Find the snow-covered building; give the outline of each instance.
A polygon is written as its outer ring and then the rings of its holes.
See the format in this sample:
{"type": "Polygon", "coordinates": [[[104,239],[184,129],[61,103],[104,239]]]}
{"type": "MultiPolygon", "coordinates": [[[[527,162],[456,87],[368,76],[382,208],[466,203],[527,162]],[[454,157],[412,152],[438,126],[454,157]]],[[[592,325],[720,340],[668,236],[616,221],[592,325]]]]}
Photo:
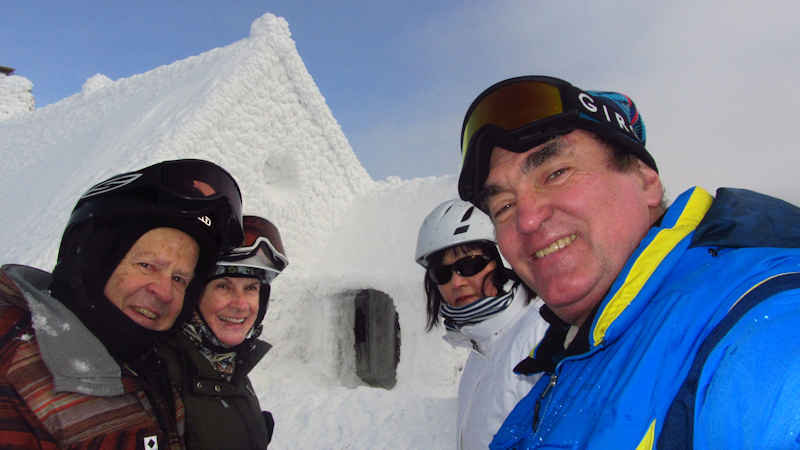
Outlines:
{"type": "Polygon", "coordinates": [[[34,111],[35,105],[35,101],[32,93],[33,83],[25,77],[13,75],[15,69],[5,66],[0,66],[0,121],[10,118],[24,112],[34,111]]]}
{"type": "MultiPolygon", "coordinates": [[[[30,264],[48,270],[54,266],[60,235],[75,201],[86,188],[109,175],[145,166],[161,160],[191,157],[211,160],[231,171],[243,190],[245,212],[265,216],[279,226],[291,265],[273,284],[271,305],[265,321],[265,339],[276,345],[251,375],[263,407],[272,411],[277,421],[273,448],[453,448],[455,443],[456,385],[464,356],[440,340],[441,332],[424,333],[425,315],[422,270],[413,261],[417,230],[424,216],[438,203],[456,194],[454,177],[373,180],[362,167],[298,53],[285,20],[267,13],[252,24],[249,38],[136,76],[113,81],[99,74],[88,79],[81,92],[43,108],[0,122],[0,205],[5,213],[0,235],[6,263],[30,264]],[[396,314],[400,354],[391,380],[364,382],[364,355],[357,361],[356,349],[364,338],[364,301],[383,304],[380,314],[396,314]]],[[[378,335],[392,342],[379,344],[393,352],[393,332],[378,335]]]]}

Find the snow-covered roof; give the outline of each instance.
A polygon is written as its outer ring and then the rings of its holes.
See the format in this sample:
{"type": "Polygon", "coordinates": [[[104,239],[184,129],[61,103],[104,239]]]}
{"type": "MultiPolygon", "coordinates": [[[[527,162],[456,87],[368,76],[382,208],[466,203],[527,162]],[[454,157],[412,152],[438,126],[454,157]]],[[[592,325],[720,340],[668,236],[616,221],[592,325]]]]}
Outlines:
{"type": "Polygon", "coordinates": [[[284,19],[267,14],[253,22],[249,38],[125,79],[111,80],[100,73],[88,79],[81,92],[56,103],[0,121],[0,206],[4,212],[0,236],[5,262],[28,264],[50,270],[55,262],[60,236],[74,203],[89,186],[109,176],[163,160],[188,157],[211,160],[228,169],[239,182],[244,198],[244,211],[270,218],[280,229],[291,265],[274,282],[263,336],[276,346],[251,374],[263,408],[276,415],[276,433],[271,448],[447,448],[455,446],[456,384],[465,357],[440,340],[441,330],[426,334],[422,269],[413,262],[413,254],[418,226],[435,205],[455,194],[455,177],[373,181],[364,170],[300,57],[284,19]],[[380,290],[392,298],[400,319],[402,345],[396,385],[391,391],[364,385],[355,377],[353,341],[353,294],[366,287],[380,290]]]}
{"type": "Polygon", "coordinates": [[[55,245],[73,204],[87,187],[110,175],[151,164],[160,160],[199,156],[224,166],[241,182],[246,212],[264,211],[286,234],[287,245],[295,256],[309,256],[301,242],[313,242],[331,230],[354,196],[371,188],[373,183],[354,153],[297,52],[285,19],[266,14],[252,24],[250,38],[116,82],[96,75],[85,84],[82,92],[28,115],[0,123],[0,154],[5,159],[0,171],[0,205],[12,206],[17,219],[0,230],[0,237],[9,258],[52,268],[57,250],[55,245]],[[43,196],[31,195],[31,182],[43,196]],[[42,210],[54,213],[43,222],[42,210]],[[28,237],[20,244],[19,236],[28,237]]]}

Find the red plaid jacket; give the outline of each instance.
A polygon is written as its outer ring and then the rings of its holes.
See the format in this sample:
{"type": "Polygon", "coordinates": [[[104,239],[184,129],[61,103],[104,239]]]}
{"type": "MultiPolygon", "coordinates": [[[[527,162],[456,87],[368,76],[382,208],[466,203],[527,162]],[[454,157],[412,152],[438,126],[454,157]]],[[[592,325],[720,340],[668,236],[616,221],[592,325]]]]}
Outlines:
{"type": "MultiPolygon", "coordinates": [[[[96,396],[77,392],[55,391],[52,374],[43,360],[32,323],[28,304],[20,290],[4,271],[0,269],[0,446],[4,449],[54,449],[58,448],[77,449],[183,449],[182,439],[178,429],[162,430],[153,412],[153,407],[138,379],[128,368],[122,371],[123,394],[114,396],[96,396]]],[[[184,417],[183,404],[179,395],[173,392],[175,408],[175,427],[182,429],[184,417]]]]}

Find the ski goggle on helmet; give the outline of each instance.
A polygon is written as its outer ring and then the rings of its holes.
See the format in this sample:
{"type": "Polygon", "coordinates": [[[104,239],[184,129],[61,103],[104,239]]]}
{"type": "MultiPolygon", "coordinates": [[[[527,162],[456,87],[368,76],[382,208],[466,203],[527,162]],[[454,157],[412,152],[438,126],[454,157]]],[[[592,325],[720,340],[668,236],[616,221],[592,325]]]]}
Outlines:
{"type": "Polygon", "coordinates": [[[281,238],[278,229],[269,221],[261,217],[246,215],[243,220],[244,240],[242,245],[229,251],[218,260],[211,279],[222,277],[251,277],[259,279],[261,283],[269,284],[288,264],[281,238]]]}
{"type": "Polygon", "coordinates": [[[468,109],[463,122],[460,142],[462,163],[458,186],[460,198],[469,201],[480,202],[479,196],[488,175],[491,151],[496,145],[517,153],[524,152],[556,136],[567,133],[577,128],[588,130],[606,139],[620,148],[633,154],[657,172],[656,163],[645,147],[646,138],[644,124],[633,101],[628,97],[617,92],[584,91],[561,79],[544,76],[524,76],[509,79],[496,83],[485,90],[474,100],[468,109]]]}
{"type": "Polygon", "coordinates": [[[174,217],[186,219],[213,239],[220,249],[228,249],[239,245],[242,241],[242,202],[241,193],[235,179],[223,168],[211,162],[198,159],[182,159],[161,162],[136,171],[117,175],[95,185],[82,195],[74,208],[68,226],[75,225],[87,220],[108,217],[129,217],[133,221],[138,216],[174,217]]]}

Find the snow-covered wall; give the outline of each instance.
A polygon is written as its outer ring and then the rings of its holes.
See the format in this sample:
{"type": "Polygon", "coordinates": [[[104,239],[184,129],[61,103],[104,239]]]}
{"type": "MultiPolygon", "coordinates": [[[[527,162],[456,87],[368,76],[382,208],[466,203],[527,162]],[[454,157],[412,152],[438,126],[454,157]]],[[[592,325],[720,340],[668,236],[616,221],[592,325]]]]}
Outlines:
{"type": "Polygon", "coordinates": [[[60,235],[75,201],[89,186],[109,176],[163,160],[187,157],[211,160],[228,169],[241,184],[246,212],[265,216],[278,224],[291,263],[274,282],[263,336],[275,346],[251,375],[263,408],[273,411],[277,424],[272,448],[392,448],[454,448],[457,380],[466,354],[453,350],[440,339],[442,330],[424,333],[425,316],[422,269],[412,261],[419,224],[435,205],[456,194],[454,177],[373,181],[362,167],[297,52],[286,20],[267,14],[253,22],[248,39],[128,78],[113,81],[98,73],[86,81],[81,92],[49,106],[0,122],[0,207],[4,213],[0,236],[5,262],[29,264],[50,270],[55,262],[60,235]],[[365,287],[384,292],[392,299],[400,322],[401,347],[396,386],[391,390],[367,386],[356,377],[354,342],[354,295],[365,287]]]}
{"type": "Polygon", "coordinates": [[[335,231],[322,251],[323,259],[303,272],[282,280],[266,321],[264,338],[277,345],[254,371],[254,384],[262,405],[270,407],[276,416],[276,448],[329,449],[455,449],[456,400],[457,382],[467,353],[456,351],[441,339],[442,328],[426,334],[422,268],[413,262],[418,226],[433,207],[451,196],[455,188],[454,176],[408,180],[391,179],[378,183],[376,189],[357,198],[341,227],[335,231]],[[390,391],[365,386],[356,376],[353,331],[355,293],[368,288],[379,290],[391,296],[398,313],[401,331],[400,361],[397,370],[397,385],[390,391]]]}
{"type": "Polygon", "coordinates": [[[33,111],[35,107],[35,101],[32,93],[33,83],[25,77],[14,75],[7,76],[0,73],[0,122],[25,112],[33,111]]]}

